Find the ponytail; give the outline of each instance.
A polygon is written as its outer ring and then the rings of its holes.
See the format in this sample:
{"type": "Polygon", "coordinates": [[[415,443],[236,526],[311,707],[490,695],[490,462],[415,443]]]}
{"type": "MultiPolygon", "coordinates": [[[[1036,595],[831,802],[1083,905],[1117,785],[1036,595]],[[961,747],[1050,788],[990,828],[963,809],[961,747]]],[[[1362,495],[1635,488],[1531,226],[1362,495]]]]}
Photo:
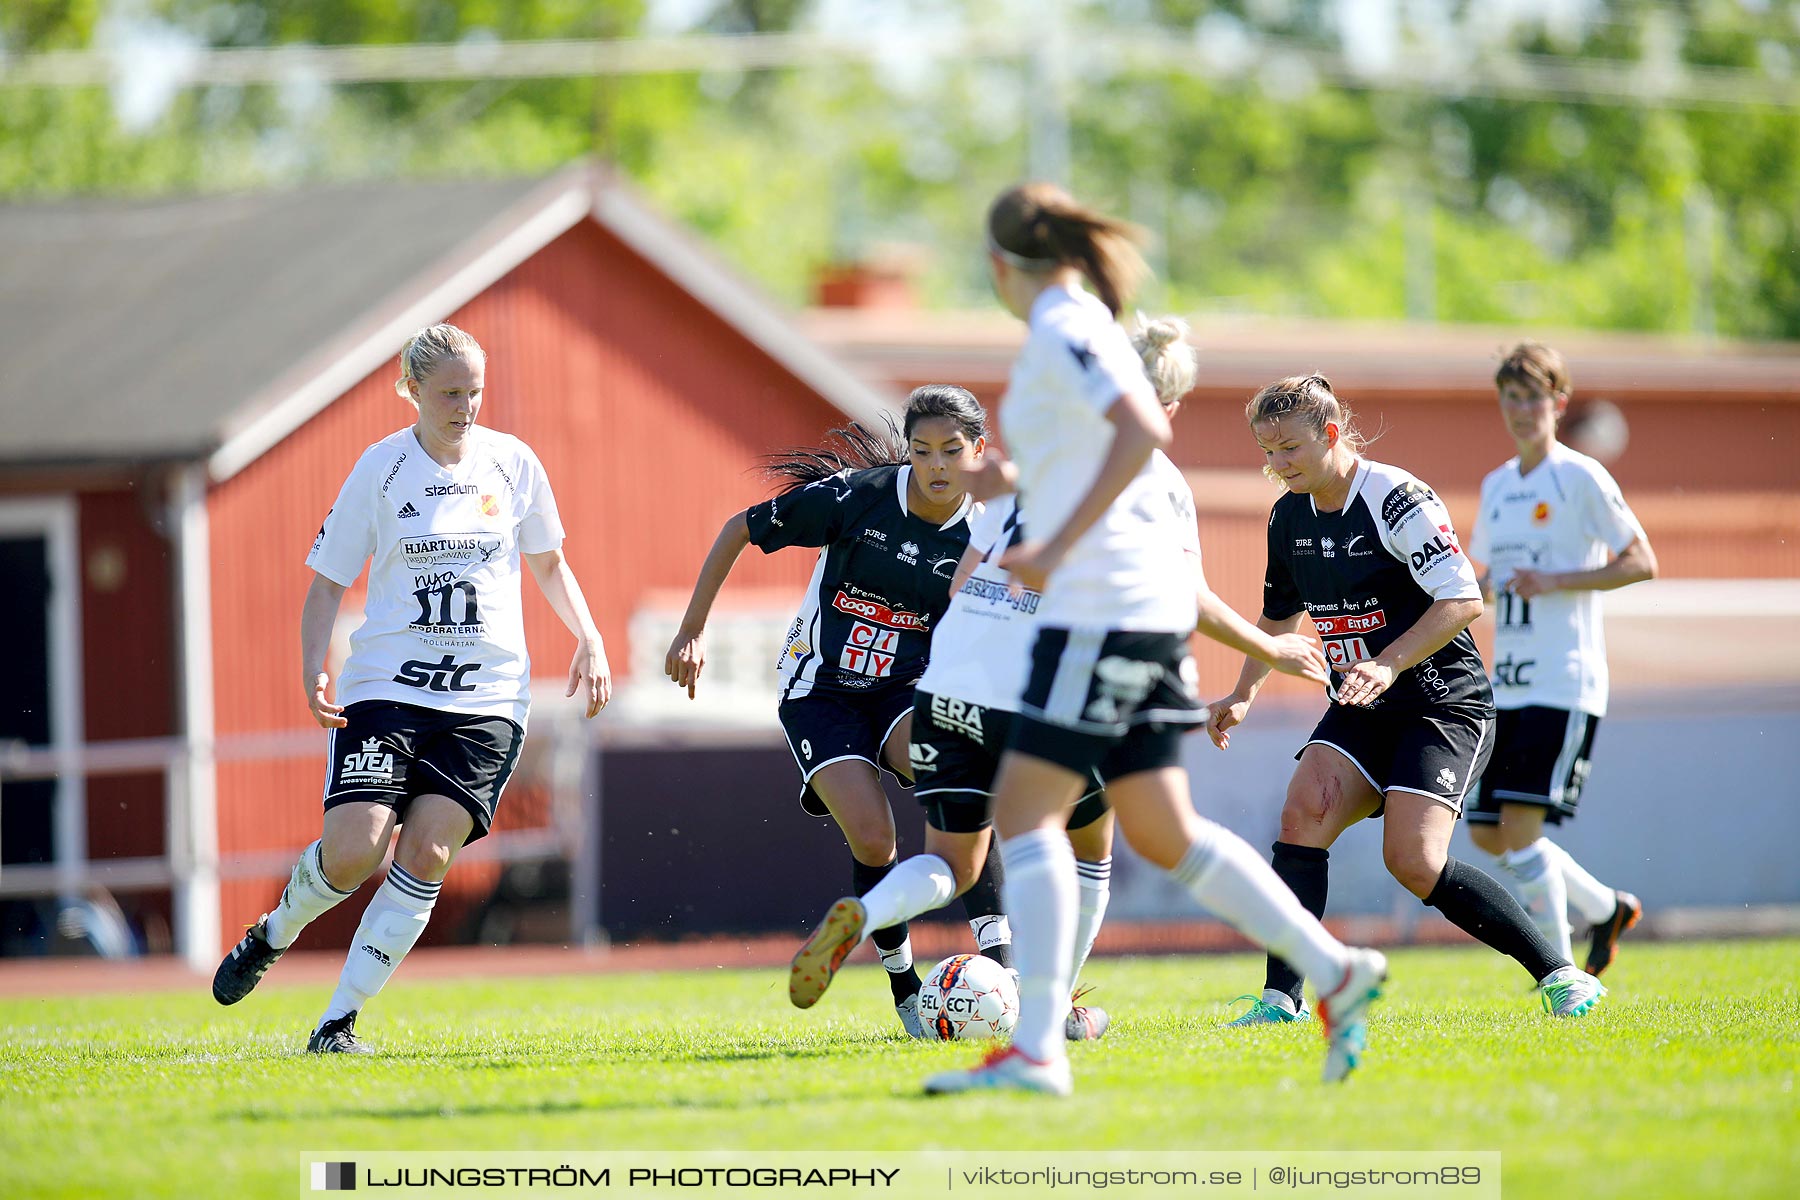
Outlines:
{"type": "Polygon", "coordinates": [[[763,474],[778,482],[783,494],[844,472],[907,463],[909,453],[899,427],[891,416],[884,413],[881,418],[884,428],[872,428],[859,422],[829,430],[819,446],[787,448],[764,457],[763,474]]]}
{"type": "Polygon", "coordinates": [[[989,247],[1017,269],[1042,272],[1064,265],[1078,269],[1116,318],[1150,272],[1139,249],[1147,239],[1140,228],[1080,204],[1061,187],[1043,181],[1014,186],[1001,194],[990,208],[987,223],[989,247]]]}

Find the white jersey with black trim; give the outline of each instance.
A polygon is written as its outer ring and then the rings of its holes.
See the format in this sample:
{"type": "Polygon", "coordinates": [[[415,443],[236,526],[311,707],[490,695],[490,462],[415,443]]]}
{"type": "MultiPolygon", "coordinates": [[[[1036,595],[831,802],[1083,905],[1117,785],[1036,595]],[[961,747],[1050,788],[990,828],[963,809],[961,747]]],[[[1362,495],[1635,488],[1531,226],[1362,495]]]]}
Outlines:
{"type": "Polygon", "coordinates": [[[365,621],[351,636],[351,651],[337,683],[337,703],[388,700],[445,711],[506,717],[523,726],[529,713],[529,662],[522,620],[520,555],[560,548],[565,534],[544,469],[531,449],[511,435],[475,426],[464,458],[453,467],[442,467],[426,453],[410,426],[367,448],[352,470],[314,541],[306,565],[346,588],[369,566],[365,621]]]}
{"type": "Polygon", "coordinates": [[[917,686],[920,691],[959,699],[984,708],[1016,712],[1025,682],[1041,593],[1027,589],[1014,596],[1010,575],[998,565],[1001,558],[1024,534],[1014,496],[1002,496],[984,505],[972,520],[969,543],[984,554],[971,576],[952,598],[931,639],[929,663],[917,686]]]}
{"type": "MultiPolygon", "coordinates": [[[[959,699],[989,709],[1017,712],[1028,674],[1041,594],[1026,588],[1014,596],[1012,576],[998,564],[1008,549],[1026,539],[1026,530],[1014,496],[1007,495],[990,502],[972,519],[970,544],[984,553],[973,574],[954,598],[932,637],[929,666],[917,686],[922,692],[959,699]]],[[[1197,563],[1200,557],[1195,501],[1183,473],[1160,450],[1152,456],[1156,481],[1179,528],[1181,546],[1197,563]]]]}
{"type": "Polygon", "coordinates": [[[1544,706],[1605,716],[1610,693],[1600,591],[1554,591],[1524,600],[1508,590],[1514,573],[1521,568],[1552,572],[1585,570],[1603,566],[1645,533],[1612,477],[1600,462],[1554,442],[1545,460],[1523,475],[1515,456],[1483,480],[1479,516],[1468,546],[1469,555],[1487,567],[1495,597],[1495,659],[1492,680],[1497,708],[1544,706]]]}
{"type": "MultiPolygon", "coordinates": [[[[1049,536],[1064,525],[1097,476],[1114,438],[1114,427],[1105,415],[1120,396],[1132,392],[1154,397],[1141,362],[1124,331],[1100,301],[1080,288],[1046,287],[1031,308],[1028,338],[1013,366],[1000,417],[1008,450],[1018,467],[1020,504],[1037,536],[1049,536]]],[[[1195,591],[1181,552],[1183,535],[1168,509],[1166,484],[1152,458],[1077,543],[1048,582],[1038,614],[1039,623],[1052,627],[1090,627],[1149,632],[1187,633],[1195,627],[1198,614],[1195,591]]]]}

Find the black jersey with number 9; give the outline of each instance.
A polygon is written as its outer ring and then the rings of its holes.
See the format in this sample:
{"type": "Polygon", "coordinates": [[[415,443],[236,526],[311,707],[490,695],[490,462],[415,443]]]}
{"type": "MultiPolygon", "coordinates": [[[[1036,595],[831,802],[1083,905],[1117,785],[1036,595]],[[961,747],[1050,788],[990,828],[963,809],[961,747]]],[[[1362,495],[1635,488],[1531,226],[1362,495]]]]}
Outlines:
{"type": "Polygon", "coordinates": [[[799,612],[789,627],[779,666],[783,701],[819,692],[857,693],[892,685],[911,687],[926,667],[931,632],[949,604],[949,585],[969,538],[970,500],[942,525],[921,519],[908,511],[906,498],[912,468],[901,465],[838,473],[751,507],[746,514],[751,543],[767,553],[789,546],[823,547],[799,612]]]}

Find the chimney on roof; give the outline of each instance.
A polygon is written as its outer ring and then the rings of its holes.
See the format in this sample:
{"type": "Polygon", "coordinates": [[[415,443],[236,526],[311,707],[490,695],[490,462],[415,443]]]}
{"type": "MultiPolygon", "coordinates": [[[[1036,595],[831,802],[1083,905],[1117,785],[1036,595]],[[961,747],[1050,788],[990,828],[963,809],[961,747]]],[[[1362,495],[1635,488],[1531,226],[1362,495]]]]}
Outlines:
{"type": "Polygon", "coordinates": [[[852,309],[913,309],[917,307],[916,283],[923,267],[924,251],[920,247],[903,244],[876,245],[855,259],[827,263],[818,269],[814,282],[814,303],[821,308],[852,309]]]}

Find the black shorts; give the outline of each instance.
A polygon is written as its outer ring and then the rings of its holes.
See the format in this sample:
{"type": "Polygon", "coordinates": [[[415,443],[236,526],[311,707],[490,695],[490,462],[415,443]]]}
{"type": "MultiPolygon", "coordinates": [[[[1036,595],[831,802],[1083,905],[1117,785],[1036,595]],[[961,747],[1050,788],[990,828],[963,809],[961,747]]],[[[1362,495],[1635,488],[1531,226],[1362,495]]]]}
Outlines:
{"type": "Polygon", "coordinates": [[[344,709],[347,726],[331,731],[324,799],[325,810],[350,802],[371,802],[394,808],[402,824],[410,801],[418,795],[439,794],[454,800],[468,811],[475,822],[466,843],[487,835],[504,788],[517,764],[525,731],[508,718],[446,712],[387,701],[373,700],[354,703],[344,709]]]}
{"type": "Polygon", "coordinates": [[[1574,816],[1590,768],[1591,750],[1600,718],[1583,712],[1540,706],[1499,710],[1494,753],[1467,815],[1472,823],[1497,824],[1503,802],[1546,808],[1545,821],[1554,825],[1574,816]]]}
{"type": "MultiPolygon", "coordinates": [[[[928,824],[945,833],[974,833],[992,824],[992,789],[1001,757],[1012,736],[1018,719],[1015,713],[916,691],[910,755],[917,797],[924,809],[928,824]]],[[[1107,813],[1101,780],[1094,774],[1090,787],[1071,812],[1067,828],[1082,829],[1107,813]]]]}
{"type": "Polygon", "coordinates": [[[1043,628],[1035,639],[1029,678],[1022,699],[1020,718],[1009,748],[1085,775],[1094,772],[1105,782],[1143,771],[1165,768],[1179,763],[1179,737],[1207,720],[1207,711],[1196,695],[1197,671],[1184,634],[1108,630],[1097,628],[1043,628]]]}
{"type": "Polygon", "coordinates": [[[1299,758],[1308,745],[1326,745],[1346,756],[1384,800],[1373,815],[1382,815],[1386,793],[1397,790],[1422,794],[1462,814],[1465,797],[1488,763],[1494,743],[1494,712],[1484,707],[1447,706],[1428,712],[1391,713],[1333,702],[1295,758],[1299,758]]]}
{"type": "Polygon", "coordinates": [[[802,775],[799,805],[810,816],[823,817],[831,814],[811,785],[812,777],[823,767],[845,760],[861,760],[880,770],[887,770],[907,788],[912,784],[883,762],[881,751],[898,722],[912,711],[913,692],[910,684],[851,694],[815,692],[801,698],[781,701],[777,714],[802,775]]]}

